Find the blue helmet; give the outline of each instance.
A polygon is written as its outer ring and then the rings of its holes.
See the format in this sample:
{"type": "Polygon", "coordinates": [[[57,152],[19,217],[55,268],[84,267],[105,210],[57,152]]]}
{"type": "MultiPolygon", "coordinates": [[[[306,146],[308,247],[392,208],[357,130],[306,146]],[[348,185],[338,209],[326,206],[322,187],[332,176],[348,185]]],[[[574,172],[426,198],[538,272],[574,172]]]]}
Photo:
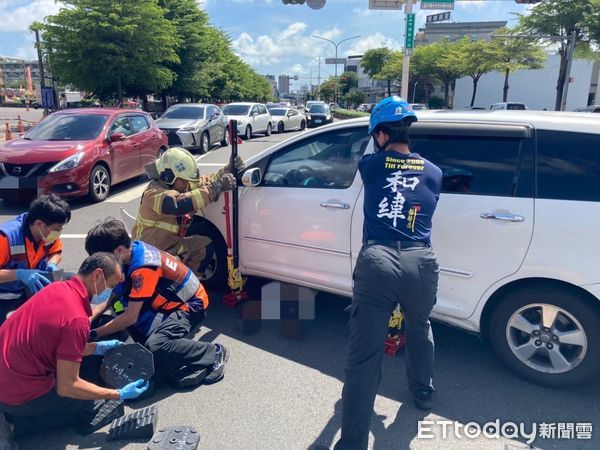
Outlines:
{"type": "Polygon", "coordinates": [[[370,120],[368,133],[371,135],[380,123],[406,121],[408,125],[418,120],[410,104],[399,96],[391,96],[380,101],[372,110],[370,120]]]}

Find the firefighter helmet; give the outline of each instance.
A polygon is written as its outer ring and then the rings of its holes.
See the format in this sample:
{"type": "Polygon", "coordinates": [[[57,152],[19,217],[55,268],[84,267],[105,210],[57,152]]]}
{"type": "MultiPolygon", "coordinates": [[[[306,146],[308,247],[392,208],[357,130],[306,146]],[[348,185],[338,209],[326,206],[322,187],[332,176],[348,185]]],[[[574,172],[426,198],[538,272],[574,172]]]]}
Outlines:
{"type": "Polygon", "coordinates": [[[198,166],[196,161],[191,153],[182,148],[176,147],[172,147],[165,151],[155,162],[156,171],[160,179],[167,184],[171,185],[179,178],[192,182],[198,182],[200,178],[198,166]]]}

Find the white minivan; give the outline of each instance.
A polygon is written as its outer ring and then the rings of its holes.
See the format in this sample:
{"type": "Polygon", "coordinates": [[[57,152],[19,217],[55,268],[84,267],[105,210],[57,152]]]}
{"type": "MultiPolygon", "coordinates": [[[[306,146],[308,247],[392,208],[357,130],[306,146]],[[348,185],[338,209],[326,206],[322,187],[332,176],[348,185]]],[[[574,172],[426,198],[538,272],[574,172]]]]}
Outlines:
{"type": "MultiPolygon", "coordinates": [[[[444,173],[443,189],[434,220],[432,239],[440,264],[439,291],[432,318],[484,336],[507,365],[522,376],[537,383],[554,386],[578,383],[598,372],[600,362],[600,122],[590,114],[516,111],[473,112],[423,111],[411,129],[412,150],[438,165],[444,173]]],[[[243,274],[260,276],[346,296],[352,295],[352,272],[361,246],[363,214],[362,182],[356,164],[365,152],[373,151],[366,117],[338,122],[289,139],[248,159],[239,192],[240,267],[243,274]]],[[[226,281],[225,221],[222,197],[198,214],[189,232],[208,236],[212,241],[204,267],[205,284],[213,286],[226,281]]]]}

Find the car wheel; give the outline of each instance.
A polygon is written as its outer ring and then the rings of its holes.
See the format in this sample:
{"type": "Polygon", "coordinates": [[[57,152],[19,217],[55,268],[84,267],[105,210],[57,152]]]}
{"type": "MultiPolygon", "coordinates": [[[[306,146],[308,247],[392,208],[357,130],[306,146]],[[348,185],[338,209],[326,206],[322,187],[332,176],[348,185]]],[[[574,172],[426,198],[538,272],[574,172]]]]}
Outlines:
{"type": "Polygon", "coordinates": [[[206,256],[198,268],[192,268],[199,276],[200,280],[205,287],[211,289],[222,287],[226,285],[227,277],[227,260],[226,262],[227,250],[226,243],[218,230],[208,222],[202,222],[194,221],[190,226],[187,233],[188,236],[195,235],[200,235],[208,237],[210,241],[206,247],[206,256]]]}
{"type": "Polygon", "coordinates": [[[205,133],[202,133],[201,138],[200,152],[203,153],[207,152],[210,148],[210,141],[209,136],[207,132],[203,132],[205,133]]]}
{"type": "Polygon", "coordinates": [[[252,137],[252,129],[250,125],[247,125],[246,129],[245,130],[244,139],[246,140],[250,140],[252,137]]]}
{"type": "Polygon", "coordinates": [[[265,136],[270,136],[272,133],[272,127],[271,123],[268,123],[267,128],[265,134],[265,136]]]}
{"type": "Polygon", "coordinates": [[[302,120],[300,129],[302,130],[300,131],[304,131],[306,128],[306,121],[302,120]]]}
{"type": "Polygon", "coordinates": [[[279,122],[277,127],[278,133],[284,133],[285,129],[284,123],[283,122],[279,122]]]}
{"type": "Polygon", "coordinates": [[[110,192],[111,182],[110,175],[107,168],[104,166],[99,164],[94,166],[90,174],[89,183],[89,196],[93,202],[100,202],[105,200],[110,192]]]}
{"type": "Polygon", "coordinates": [[[230,145],[230,134],[229,127],[226,127],[224,131],[223,138],[221,142],[221,146],[226,146],[230,145]]]}
{"type": "Polygon", "coordinates": [[[498,354],[511,369],[524,378],[539,384],[556,387],[580,383],[590,377],[600,369],[600,316],[595,308],[586,302],[584,298],[568,291],[549,287],[530,287],[507,295],[495,308],[490,319],[489,334],[492,346],[498,354]]]}

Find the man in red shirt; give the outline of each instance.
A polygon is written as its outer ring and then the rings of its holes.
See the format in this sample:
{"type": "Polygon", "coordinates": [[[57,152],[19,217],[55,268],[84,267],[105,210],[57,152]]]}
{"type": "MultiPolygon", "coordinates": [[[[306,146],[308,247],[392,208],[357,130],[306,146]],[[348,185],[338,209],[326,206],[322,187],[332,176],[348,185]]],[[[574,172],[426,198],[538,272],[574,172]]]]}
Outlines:
{"type": "Polygon", "coordinates": [[[16,436],[53,429],[89,423],[101,405],[93,400],[125,400],[135,398],[148,388],[141,379],[118,390],[103,388],[81,379],[79,373],[83,356],[104,354],[109,350],[120,345],[121,341],[103,341],[96,343],[87,343],[90,332],[89,318],[92,314],[90,298],[112,288],[124,279],[120,264],[112,254],[98,253],[87,258],[82,264],[77,275],[68,281],[53,283],[40,291],[8,318],[0,328],[0,416],[4,413],[7,417],[0,417],[0,446],[11,438],[6,419],[12,423],[16,436]]]}

